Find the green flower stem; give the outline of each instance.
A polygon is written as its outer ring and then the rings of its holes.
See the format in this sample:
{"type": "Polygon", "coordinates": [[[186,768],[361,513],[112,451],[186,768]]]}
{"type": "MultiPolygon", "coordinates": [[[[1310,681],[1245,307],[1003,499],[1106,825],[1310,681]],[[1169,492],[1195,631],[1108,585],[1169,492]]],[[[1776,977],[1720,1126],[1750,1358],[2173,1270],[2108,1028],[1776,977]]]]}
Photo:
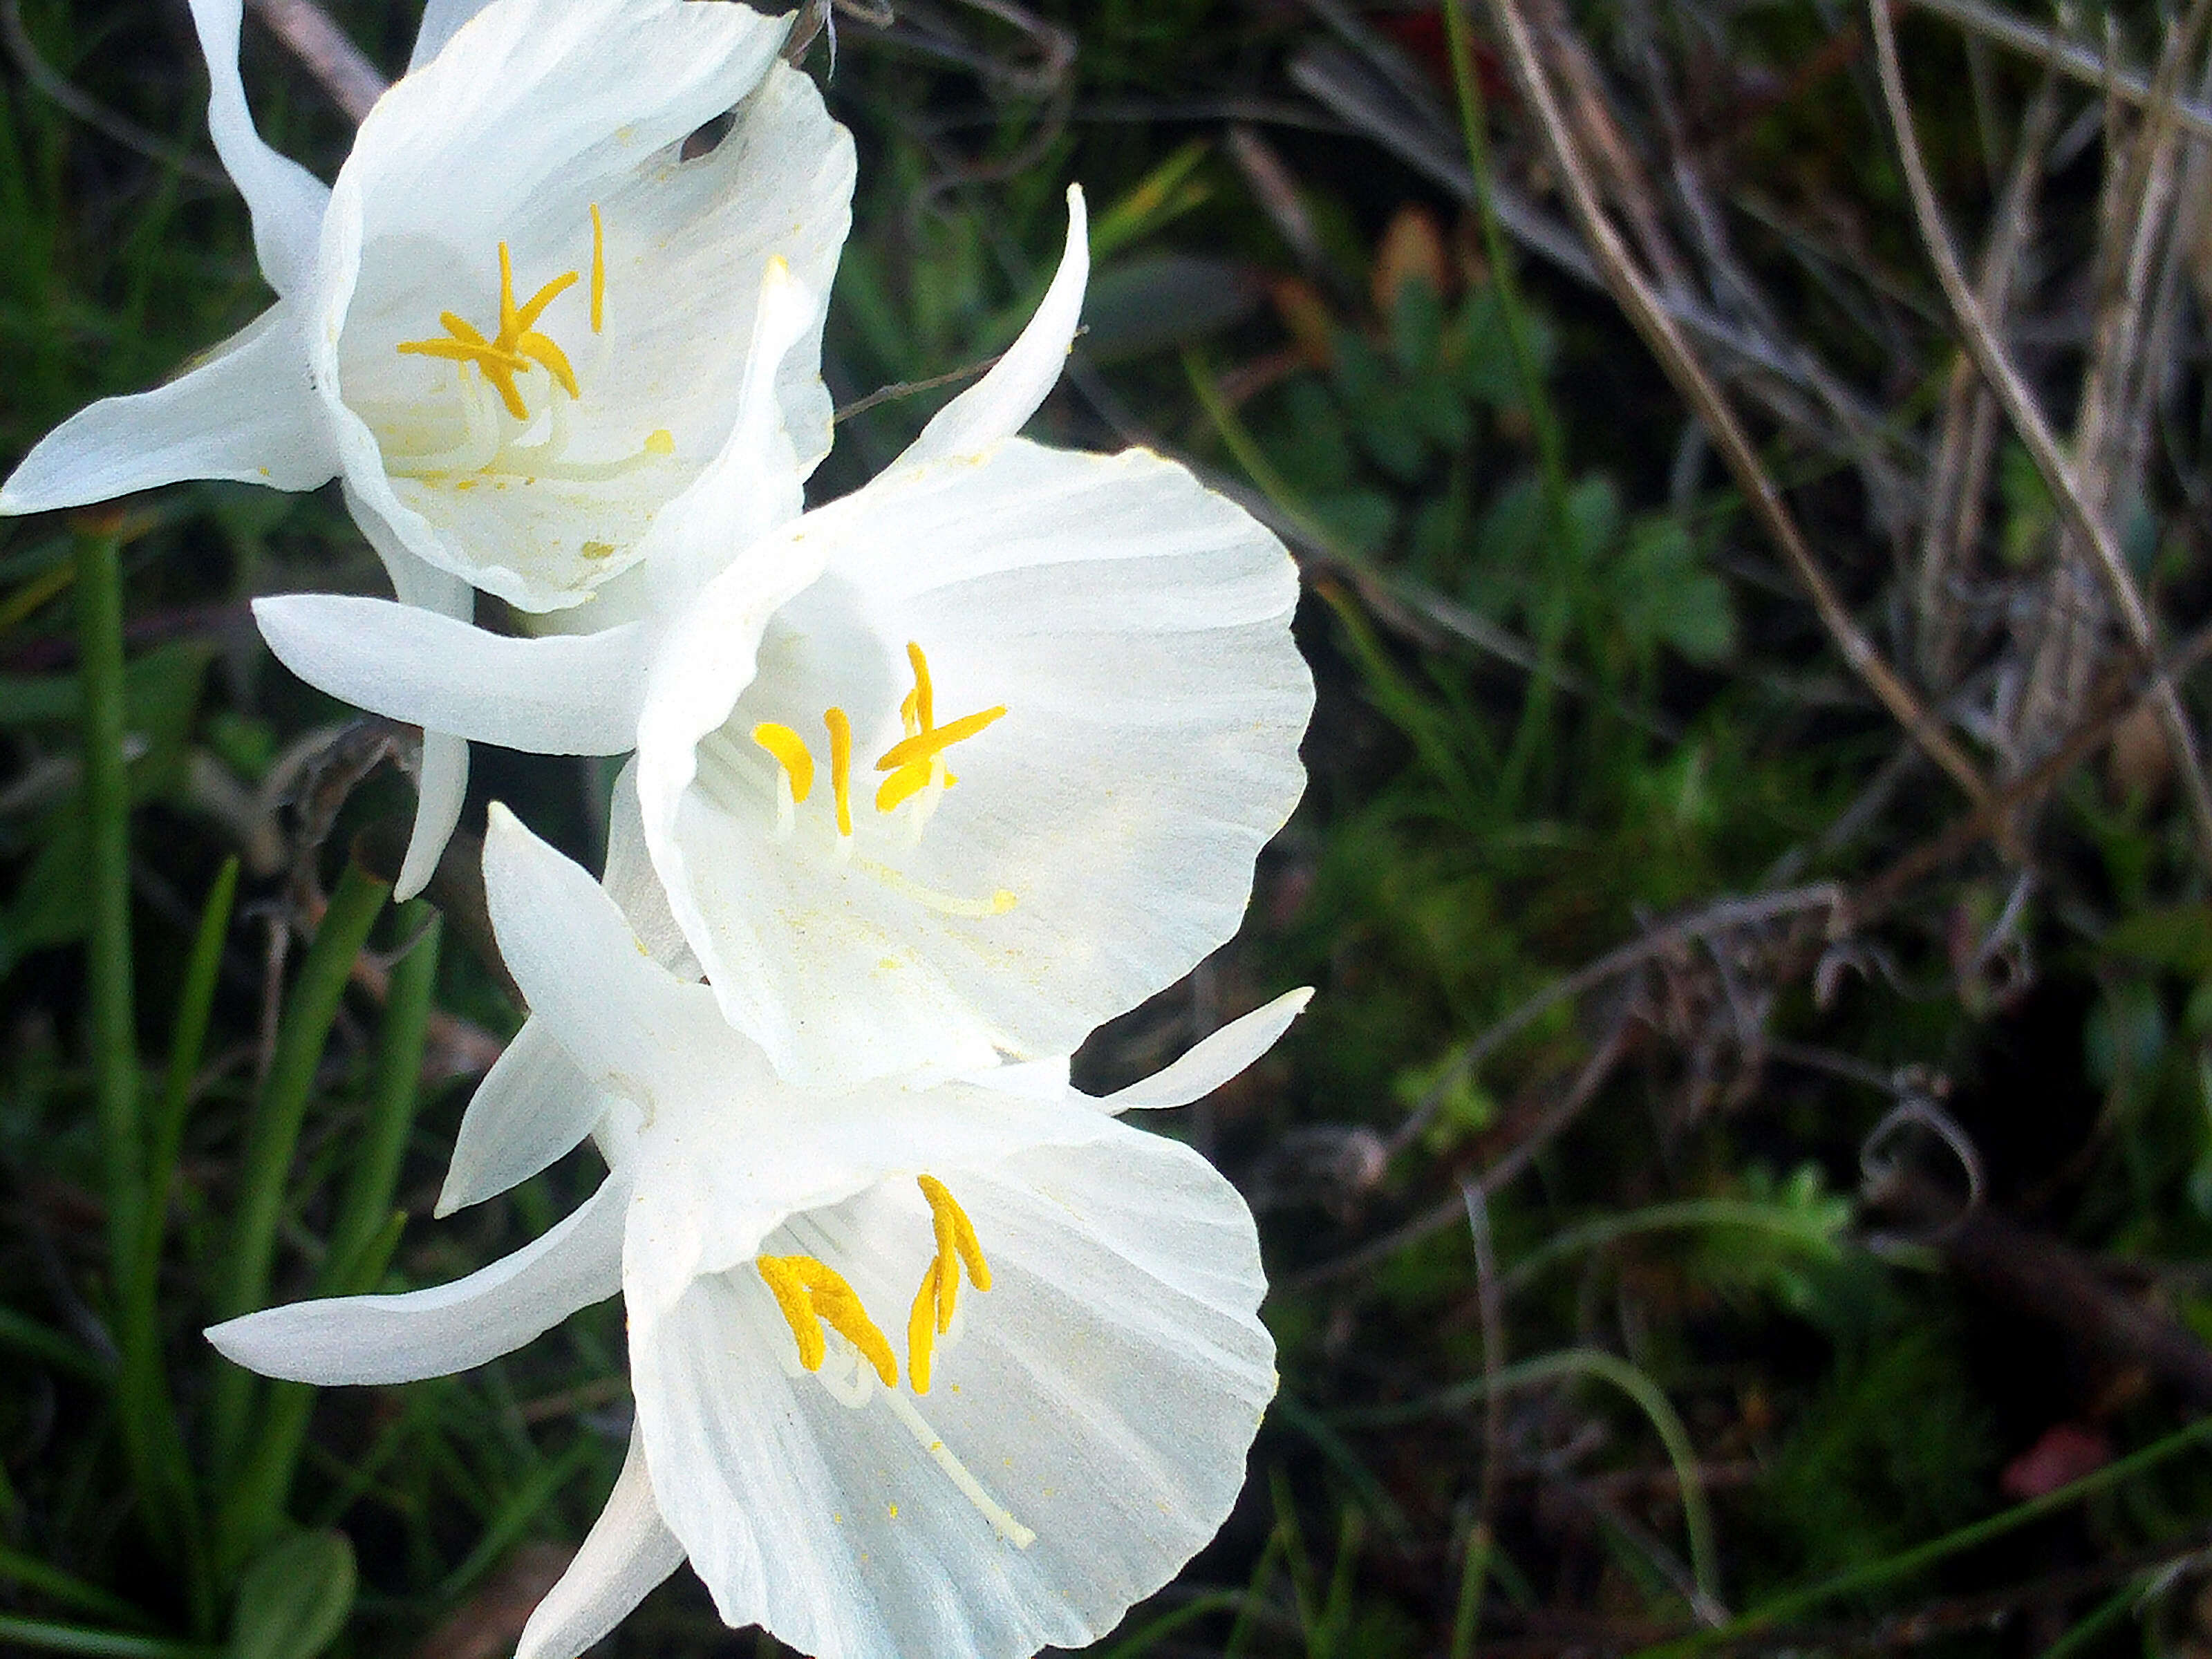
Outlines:
{"type": "MultiPolygon", "coordinates": [[[[272,1063],[250,1125],[226,1267],[213,1310],[218,1322],[254,1311],[266,1303],[286,1184],[323,1051],[351,969],[389,895],[387,884],[349,862],[329,902],[320,927],[286,1000],[272,1063]]],[[[254,1382],[250,1373],[226,1363],[218,1367],[211,1395],[212,1449],[214,1468],[226,1473],[236,1468],[244,1449],[254,1382]]]]}

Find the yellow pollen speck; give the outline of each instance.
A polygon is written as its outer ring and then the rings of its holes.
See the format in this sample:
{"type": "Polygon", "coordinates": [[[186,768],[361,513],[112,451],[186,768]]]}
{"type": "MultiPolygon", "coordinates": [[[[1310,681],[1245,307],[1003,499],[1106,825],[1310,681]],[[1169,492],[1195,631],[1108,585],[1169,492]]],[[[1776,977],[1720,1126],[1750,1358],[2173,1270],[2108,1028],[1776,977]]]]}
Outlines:
{"type": "Polygon", "coordinates": [[[589,212],[592,228],[592,252],[589,298],[591,330],[595,335],[603,331],[605,314],[605,274],[603,221],[600,209],[596,203],[590,204],[589,212]]]}
{"type": "Polygon", "coordinates": [[[476,489],[482,481],[477,477],[465,477],[456,481],[454,486],[456,491],[464,492],[476,489]]]}
{"type": "Polygon", "coordinates": [[[675,442],[672,433],[665,429],[658,429],[647,435],[642,447],[645,453],[659,457],[674,453],[675,442]]]}
{"type": "Polygon", "coordinates": [[[592,540],[583,542],[580,550],[582,556],[587,559],[600,560],[611,556],[616,550],[614,544],[602,541],[592,540]]]}
{"type": "Polygon", "coordinates": [[[887,1506],[889,1518],[895,1520],[898,1515],[898,1504],[895,1502],[890,1502],[887,1506]]]}

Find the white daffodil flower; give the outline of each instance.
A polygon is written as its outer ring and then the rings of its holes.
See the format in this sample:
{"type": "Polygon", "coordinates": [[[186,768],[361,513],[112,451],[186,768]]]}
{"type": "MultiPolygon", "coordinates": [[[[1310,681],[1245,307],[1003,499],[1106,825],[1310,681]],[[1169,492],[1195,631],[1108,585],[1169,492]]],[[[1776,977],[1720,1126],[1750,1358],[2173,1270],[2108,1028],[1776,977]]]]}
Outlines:
{"type": "Polygon", "coordinates": [[[595,1196],[537,1243],[464,1281],[416,1293],[299,1304],[231,1322],[210,1334],[226,1355],[265,1374],[326,1384],[410,1381],[485,1362],[618,1288],[626,1297],[636,1422],[629,1459],[605,1514],[523,1636],[519,1659],[573,1659],[688,1556],[731,1626],[755,1623],[820,1659],[1012,1656],[1092,1641],[1165,1580],[1219,1527],[1243,1483],[1245,1453],[1275,1384],[1271,1342],[1255,1312],[1265,1288],[1250,1214],[1233,1188],[1191,1149],[1117,1122],[1122,1109],[1184,1104],[1225,1080],[1272,1044],[1306,1000],[1301,991],[1221,1031],[1150,1081],[1098,1101],[1069,1090],[1064,1060],[924,1088],[879,1082],[836,1094],[791,1087],[722,1018],[709,993],[659,966],[607,893],[495,807],[484,855],[489,911],[509,969],[598,1109],[568,1114],[576,1138],[595,1127],[611,1172],[595,1196]]]}
{"type": "MultiPolygon", "coordinates": [[[[724,500],[763,271],[787,269],[803,294],[824,297],[848,228],[854,149],[810,80],[777,58],[790,23],[739,5],[641,0],[441,0],[428,7],[410,70],[372,109],[331,188],[266,146],[255,131],[237,66],[241,0],[191,0],[213,83],[209,122],[220,156],[249,204],[262,273],[278,297],[262,316],[163,387],[91,405],[40,442],[0,489],[0,513],[76,506],[186,478],[223,478],[305,490],[336,477],[404,604],[465,618],[480,588],[529,613],[574,608],[653,552],[653,526],[694,493],[724,500]],[[686,139],[734,109],[720,143],[686,160],[686,139]]],[[[819,304],[774,385],[793,486],[830,448],[831,404],[818,376],[819,304]]],[[[457,736],[427,727],[421,817],[399,887],[411,893],[426,878],[460,807],[467,758],[457,736]]]]}
{"type": "Polygon", "coordinates": [[[1070,1051],[1091,1028],[1177,979],[1239,925],[1258,850],[1285,819],[1304,782],[1297,752],[1313,694],[1288,628],[1298,587],[1291,558],[1267,529],[1175,464],[1142,450],[1111,456],[1054,451],[1014,436],[1058,378],[1079,319],[1088,269],[1080,193],[1071,190],[1069,247],[1035,318],[995,368],[941,411],[886,471],[846,498],[771,526],[680,606],[590,640],[513,640],[370,599],[293,595],[255,606],[274,652],[309,683],[391,717],[539,753],[635,750],[644,834],[676,917],[725,1012],[790,1081],[827,1086],[933,1066],[940,1076],[1070,1051]]]}

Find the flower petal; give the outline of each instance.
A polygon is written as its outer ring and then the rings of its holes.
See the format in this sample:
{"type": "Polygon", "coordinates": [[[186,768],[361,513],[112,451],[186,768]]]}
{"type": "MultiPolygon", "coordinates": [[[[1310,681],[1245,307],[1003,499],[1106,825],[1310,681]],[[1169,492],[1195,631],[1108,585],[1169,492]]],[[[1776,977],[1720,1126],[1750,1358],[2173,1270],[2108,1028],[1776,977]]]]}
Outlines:
{"type": "Polygon", "coordinates": [[[205,1335],[228,1358],[266,1376],[324,1385],[403,1382],[466,1370],[516,1349],[574,1312],[619,1290],[622,1234],[629,1194],[626,1182],[610,1177],[584,1205],[538,1239],[461,1280],[415,1292],[312,1300],[252,1314],[211,1328],[205,1335]]]}
{"type": "Polygon", "coordinates": [[[406,70],[411,74],[436,56],[456,32],[486,6],[490,0],[427,0],[406,70]]]}
{"type": "Polygon", "coordinates": [[[674,910],[729,1018],[792,1080],[824,1085],[924,1067],[970,1076],[1000,1059],[1066,1055],[1097,1025],[1175,981],[1238,927],[1259,849],[1283,823],[1304,787],[1297,750],[1311,705],[1311,681],[1288,631],[1297,580],[1281,545],[1249,515],[1157,455],[1073,455],[1011,439],[975,465],[896,472],[805,518],[789,538],[792,554],[827,560],[823,576],[779,609],[755,648],[756,615],[715,609],[717,591],[757,578],[754,552],[715,582],[678,632],[699,671],[659,662],[640,726],[639,775],[647,836],[674,910]],[[849,857],[835,857],[826,806],[807,802],[795,835],[778,840],[775,770],[749,735],[766,723],[817,735],[831,705],[853,715],[854,754],[879,755],[898,738],[909,641],[926,650],[941,709],[1005,708],[1006,714],[951,752],[958,777],[922,829],[861,804],[849,857]]]}
{"type": "MultiPolygon", "coordinates": [[[[416,778],[419,804],[393,894],[402,902],[417,895],[430,879],[465,804],[469,763],[466,740],[450,733],[425,730],[416,778]]],[[[465,623],[474,616],[474,592],[465,582],[416,558],[366,503],[349,489],[345,491],[349,507],[386,567],[398,602],[465,623]]]]}
{"type": "Polygon", "coordinates": [[[644,836],[636,787],[636,762],[634,756],[619,772],[610,799],[606,860],[601,883],[649,954],[680,981],[696,981],[702,975],[668,903],[665,893],[651,863],[644,836]]]}
{"type": "Polygon", "coordinates": [[[24,514],[84,505],[190,478],[230,479],[294,490],[316,488],[337,472],[338,461],[312,390],[297,309],[280,301],[175,379],[148,392],[104,399],[79,412],[35,445],[0,489],[0,514],[24,514]]]}
{"type": "Polygon", "coordinates": [[[606,1504],[562,1577],[533,1610],[521,1636],[514,1659],[574,1659],[609,1632],[684,1561],[683,1548],[662,1521],[656,1505],[641,1443],[634,1431],[623,1465],[606,1504]]]}
{"type": "Polygon", "coordinates": [[[243,0],[191,0],[193,19],[211,78],[209,127],[218,154],[250,209],[258,262],[265,279],[278,295],[289,296],[307,287],[313,276],[323,214],[330,197],[330,189],[295,162],[270,149],[258,136],[248,106],[238,64],[243,0]]]}
{"type": "Polygon", "coordinates": [[[1062,259],[1041,303],[1017,341],[983,378],[941,409],[895,465],[895,468],[918,465],[951,457],[973,456],[1019,431],[1059,380],[1076,333],[1089,274],[1086,211],[1080,185],[1068,186],[1069,230],[1062,259]]]}
{"type": "Polygon", "coordinates": [[[634,746],[646,675],[644,623],[632,623],[596,633],[526,639],[495,635],[454,619],[400,604],[356,596],[306,594],[260,599],[252,602],[256,619],[274,654],[307,684],[370,711],[435,731],[535,754],[620,754],[634,746]]]}
{"type": "Polygon", "coordinates": [[[1095,1101],[1099,1109],[1117,1114],[1130,1109],[1165,1109],[1190,1104],[1231,1080],[1270,1049],[1306,1006],[1313,994],[1312,988],[1299,988],[1212,1032],[1165,1068],[1146,1079],[1095,1101]]]}
{"type": "Polygon", "coordinates": [[[494,1196],[548,1168],[583,1140],[605,1113],[606,1099],[564,1050],[542,1016],[532,1016],[522,1026],[478,1085],[457,1132],[454,1150],[434,1212],[440,1218],[494,1196]]]}
{"type": "MultiPolygon", "coordinates": [[[[757,1274],[744,1269],[697,1281],[664,1317],[632,1316],[631,1346],[639,1422],[661,1511],[732,1626],[757,1621],[799,1650],[860,1659],[925,1653],[994,1658],[1084,1644],[1110,1629],[1131,1603],[1162,1585],[1219,1527],[1243,1481],[1245,1453],[1275,1385],[1272,1346],[1255,1312],[1264,1288],[1251,1218],[1232,1188],[1188,1147],[1122,1129],[1106,1145],[1038,1150],[987,1169],[935,1168],[973,1221],[992,1268],[993,1290],[964,1295],[953,1338],[939,1345],[932,1392],[901,1413],[874,1384],[856,1408],[792,1365],[793,1336],[757,1274]],[[1012,1532],[995,1523],[937,1460],[933,1443],[951,1453],[1012,1532]]],[[[928,1214],[906,1182],[796,1221],[772,1243],[826,1255],[880,1323],[896,1331],[930,1251],[928,1214]]]]}
{"type": "Polygon", "coordinates": [[[534,613],[574,607],[638,562],[650,526],[727,444],[753,325],[758,272],[777,256],[815,301],[811,317],[774,380],[802,477],[830,447],[831,404],[818,373],[822,310],[849,222],[853,149],[810,80],[776,60],[790,19],[672,0],[496,0],[381,100],[363,125],[332,200],[316,367],[349,477],[420,556],[534,613]],[[575,282],[533,325],[562,348],[578,386],[573,400],[531,373],[525,403],[562,435],[514,431],[494,471],[422,462],[419,455],[461,441],[454,376],[475,372],[394,349],[435,331],[442,311],[487,322],[497,307],[496,249],[505,246],[523,287],[586,270],[598,253],[605,283],[575,282]],[[735,125],[711,151],[684,160],[678,149],[690,134],[734,106],[735,125]]]}
{"type": "Polygon", "coordinates": [[[601,1085],[619,1079],[627,1092],[680,1088],[696,1074],[747,1067],[748,1061],[704,988],[683,983],[653,961],[607,892],[582,869],[532,834],[504,805],[495,801],[489,811],[483,865],[489,910],[503,959],[527,1002],[585,1074],[601,1085]]]}

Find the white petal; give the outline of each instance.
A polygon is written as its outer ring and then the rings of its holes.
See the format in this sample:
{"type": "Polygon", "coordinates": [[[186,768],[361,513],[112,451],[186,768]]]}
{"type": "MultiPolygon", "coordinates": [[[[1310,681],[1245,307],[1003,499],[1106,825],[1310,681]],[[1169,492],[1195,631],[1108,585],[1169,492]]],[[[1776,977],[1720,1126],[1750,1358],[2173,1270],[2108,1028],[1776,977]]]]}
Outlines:
{"type": "MultiPolygon", "coordinates": [[[[413,898],[428,884],[464,809],[470,761],[465,740],[448,733],[425,730],[417,779],[418,807],[393,896],[399,901],[413,898]]],[[[414,557],[367,504],[350,489],[344,491],[349,508],[386,567],[398,602],[465,623],[473,617],[474,592],[465,582],[414,557]]]]}
{"type": "Polygon", "coordinates": [[[574,1659],[609,1632],[684,1559],[682,1547],[663,1522],[656,1505],[641,1440],[634,1432],[624,1463],[607,1503],[562,1579],[532,1612],[522,1634],[514,1659],[574,1659]]]}
{"type": "MultiPolygon", "coordinates": [[[[790,21],[732,5],[697,6],[674,0],[497,0],[372,111],[337,185],[325,243],[326,299],[315,336],[319,373],[349,477],[420,556],[532,612],[574,607],[636,562],[655,520],[725,447],[735,415],[763,268],[779,256],[817,303],[775,383],[802,477],[829,447],[831,406],[818,374],[821,311],[849,222],[853,149],[809,79],[775,60],[790,21]],[[555,299],[537,325],[568,355],[582,395],[572,402],[535,372],[525,377],[526,404],[539,416],[556,403],[567,433],[562,454],[512,447],[494,472],[404,464],[398,457],[458,443],[465,371],[395,349],[437,330],[446,310],[488,324],[497,307],[497,246],[507,244],[522,289],[590,266],[595,209],[605,233],[605,328],[592,329],[586,283],[555,299]],[[735,106],[735,126],[713,151],[686,161],[677,152],[687,135],[735,106]]],[[[743,502],[717,496],[742,519],[743,502]]]]}
{"type": "MultiPolygon", "coordinates": [[[[1110,1629],[1129,1604],[1163,1584],[1218,1528],[1243,1482],[1245,1453],[1274,1385],[1271,1344],[1255,1312],[1264,1289],[1250,1217],[1229,1185],[1186,1147],[1124,1131],[1108,1145],[1032,1152],[992,1169],[935,1168],[975,1221],[995,1281],[989,1293],[964,1292],[956,1340],[939,1349],[933,1392],[911,1406],[923,1438],[876,1388],[857,1408],[836,1400],[816,1376],[785,1369],[793,1339],[757,1273],[746,1268],[698,1281],[664,1319],[632,1316],[632,1357],[639,1420],[662,1513],[732,1626],[757,1621],[799,1650],[860,1659],[921,1654],[1010,1659],[1048,1644],[1075,1648],[1110,1629]],[[999,1528],[933,1457],[932,1441],[950,1451],[1003,1519],[1035,1534],[1025,1547],[999,1528]]],[[[930,1252],[928,1217],[908,1180],[794,1222],[769,1245],[819,1254],[846,1276],[894,1343],[930,1252]]]]}
{"type": "Polygon", "coordinates": [[[477,1086],[457,1133],[455,1147],[434,1213],[441,1218],[499,1194],[544,1170],[582,1141],[606,1110],[601,1092],[568,1055],[542,1017],[532,1015],[521,1028],[477,1086]]]}
{"type": "Polygon", "coordinates": [[[488,4],[489,0],[426,0],[422,17],[407,67],[410,74],[437,56],[454,33],[488,4]]]}
{"type": "Polygon", "coordinates": [[[309,385],[307,353],[295,308],[281,301],[175,379],[148,392],[105,399],[82,410],[36,445],[0,489],[0,513],[21,514],[84,505],[189,478],[230,479],[294,490],[314,489],[337,473],[338,464],[322,412],[309,385]]]}
{"type": "Polygon", "coordinates": [[[227,1322],[206,1331],[209,1340],[232,1361],[267,1376],[325,1385],[402,1382],[444,1375],[485,1363],[524,1345],[574,1312],[619,1290],[622,1234],[629,1195],[627,1183],[611,1178],[578,1210],[533,1243],[461,1280],[411,1293],[333,1298],[289,1304],[227,1322]]]}
{"type": "Polygon", "coordinates": [[[274,654],[303,680],[339,698],[391,719],[528,752],[548,754],[616,754],[633,748],[646,676],[645,624],[634,623],[594,634],[526,639],[499,635],[427,611],[364,597],[307,594],[260,599],[252,603],[256,619],[274,654]]]}
{"type": "Polygon", "coordinates": [[[645,841],[636,787],[637,763],[634,756],[619,773],[610,799],[607,852],[601,883],[652,957],[680,980],[695,981],[702,975],[670,907],[645,841]]]}
{"type": "Polygon", "coordinates": [[[209,127],[218,155],[250,208],[258,262],[265,279],[280,295],[289,296],[307,287],[313,278],[322,219],[330,190],[300,165],[265,145],[255,129],[238,66],[243,0],[191,0],[195,25],[211,77],[209,127]]]}
{"type": "Polygon", "coordinates": [[[640,560],[650,567],[665,605],[690,598],[745,547],[805,510],[803,478],[779,393],[782,366],[795,347],[811,336],[818,348],[822,309],[780,257],[770,258],[762,282],[735,421],[721,451],[687,489],[661,511],[641,545],[640,560]]]}
{"type": "Polygon", "coordinates": [[[678,1086],[695,1073],[744,1062],[732,1057],[738,1041],[720,1018],[710,994],[702,987],[683,983],[653,961],[609,895],[579,866],[535,836],[496,801],[489,808],[483,862],[488,906],[502,957],[530,1007],[581,1069],[602,1086],[617,1082],[629,1095],[678,1086]]]}
{"type": "MultiPolygon", "coordinates": [[[[823,1085],[923,1067],[968,1076],[997,1060],[1066,1055],[1096,1026],[1173,982],[1237,928],[1260,847],[1280,827],[1304,787],[1297,750],[1311,707],[1311,681],[1289,633],[1297,574],[1279,544],[1250,517],[1160,457],[1070,455],[1011,439],[975,464],[897,472],[802,520],[788,546],[828,563],[822,576],[779,610],[756,648],[749,616],[696,613],[696,672],[656,672],[640,732],[640,788],[648,841],[676,913],[728,1016],[790,1079],[823,1085]],[[877,815],[868,760],[898,738],[908,641],[927,651],[940,719],[1002,704],[1006,715],[946,755],[957,777],[917,838],[909,814],[877,815]],[[853,716],[858,802],[851,855],[836,858],[823,781],[780,841],[775,768],[750,737],[765,721],[807,735],[821,760],[823,710],[835,704],[853,716]],[[1013,908],[983,914],[1001,890],[1013,908]]],[[[753,578],[757,548],[708,591],[753,578]]]]}
{"type": "Polygon", "coordinates": [[[980,381],[941,409],[894,465],[902,468],[954,457],[975,455],[1020,429],[1058,381],[1077,331],[1089,273],[1085,206],[1079,185],[1067,190],[1069,230],[1062,260],[1038,308],[1012,347],[980,381]]]}
{"type": "Polygon", "coordinates": [[[1164,1109],[1191,1104],[1237,1076],[1273,1047],[1312,998],[1311,987],[1291,991],[1210,1034],[1163,1070],[1141,1081],[1096,1100],[1100,1109],[1116,1114],[1130,1109],[1164,1109]]]}

